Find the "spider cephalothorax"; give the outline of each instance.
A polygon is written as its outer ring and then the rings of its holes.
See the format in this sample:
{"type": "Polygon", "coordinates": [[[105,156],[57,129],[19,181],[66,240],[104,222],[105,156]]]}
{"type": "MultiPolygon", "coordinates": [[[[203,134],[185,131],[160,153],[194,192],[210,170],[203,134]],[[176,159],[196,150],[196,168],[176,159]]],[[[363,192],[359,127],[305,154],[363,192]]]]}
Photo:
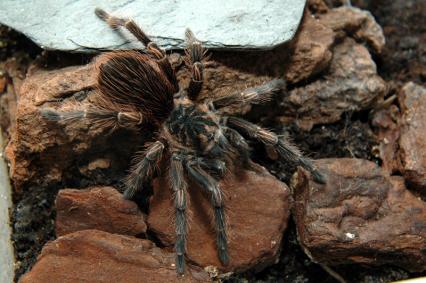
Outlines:
{"type": "Polygon", "coordinates": [[[174,193],[176,233],[176,267],[179,274],[184,272],[187,226],[187,178],[191,179],[210,195],[216,226],[218,255],[222,263],[227,264],[229,260],[227,246],[227,236],[223,196],[217,182],[238,166],[252,167],[249,155],[250,149],[243,135],[254,139],[274,148],[282,159],[301,166],[311,172],[317,181],[324,182],[324,178],[315,168],[310,160],[303,157],[297,149],[282,138],[267,130],[240,118],[225,115],[223,110],[230,106],[242,106],[248,103],[256,104],[269,100],[272,94],[283,90],[286,86],[283,80],[277,79],[260,86],[220,98],[197,99],[203,83],[203,73],[206,51],[190,31],[186,30],[185,64],[191,72],[191,78],[187,86],[179,88],[174,66],[170,63],[169,56],[153,42],[146,35],[133,21],[114,17],[97,8],[96,14],[114,28],[122,26],[126,28],[147,47],[144,51],[116,51],[103,54],[98,57],[95,64],[98,72],[97,91],[88,106],[77,106],[72,111],[60,112],[50,109],[42,109],[42,115],[47,119],[57,121],[69,121],[75,119],[86,119],[100,127],[113,129],[121,127],[139,130],[143,124],[150,123],[156,128],[155,140],[146,145],[146,150],[136,158],[125,181],[126,189],[124,193],[125,198],[131,199],[137,191],[142,189],[143,183],[151,178],[157,165],[162,170],[168,170],[170,186],[174,193]]]}

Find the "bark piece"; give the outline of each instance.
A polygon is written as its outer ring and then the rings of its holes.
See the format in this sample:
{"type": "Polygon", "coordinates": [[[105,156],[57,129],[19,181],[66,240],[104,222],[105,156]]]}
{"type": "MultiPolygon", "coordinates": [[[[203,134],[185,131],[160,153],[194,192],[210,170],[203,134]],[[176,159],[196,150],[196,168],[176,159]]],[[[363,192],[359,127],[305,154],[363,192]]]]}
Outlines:
{"type": "Polygon", "coordinates": [[[6,149],[6,156],[10,164],[10,175],[18,192],[32,185],[50,186],[60,182],[65,185],[69,184],[75,187],[86,187],[94,183],[110,183],[106,176],[120,180],[128,166],[132,153],[137,150],[143,137],[124,130],[111,134],[106,130],[102,130],[84,120],[78,120],[71,123],[59,123],[47,121],[41,117],[40,110],[44,108],[52,108],[64,111],[74,108],[76,104],[85,104],[89,100],[95,86],[96,73],[91,64],[81,66],[75,66],[50,71],[34,67],[25,80],[19,91],[19,98],[16,113],[16,123],[11,132],[11,140],[6,149]],[[101,158],[102,164],[107,166],[96,166],[101,158]]]}
{"type": "Polygon", "coordinates": [[[81,230],[90,229],[94,229],[117,234],[121,234],[134,236],[146,233],[145,217],[138,207],[136,203],[124,199],[120,193],[115,189],[111,187],[94,187],[82,190],[70,189],[59,190],[56,200],[56,235],[60,236],[81,230]]]}
{"type": "Polygon", "coordinates": [[[334,41],[334,34],[333,30],[323,25],[308,13],[306,13],[304,21],[302,23],[301,28],[294,43],[294,51],[290,58],[288,69],[286,70],[285,77],[290,83],[296,83],[313,76],[324,70],[330,63],[332,56],[331,48],[334,41]]]}
{"type": "Polygon", "coordinates": [[[308,172],[300,168],[295,178],[295,204],[294,211],[299,238],[302,245],[309,255],[316,261],[329,265],[333,265],[357,263],[376,265],[389,264],[402,267],[412,271],[423,271],[426,267],[426,256],[424,252],[426,248],[426,204],[407,190],[402,177],[396,176],[391,177],[373,162],[359,159],[342,158],[317,160],[317,164],[327,175],[327,185],[320,185],[313,182],[308,172]]]}
{"type": "MultiPolygon", "coordinates": [[[[289,214],[290,198],[288,189],[285,184],[279,181],[262,168],[259,172],[247,171],[242,171],[241,175],[229,177],[225,180],[220,182],[221,187],[225,194],[226,213],[228,221],[230,264],[223,267],[219,261],[216,249],[216,237],[213,219],[211,212],[210,196],[203,194],[203,190],[193,184],[189,186],[191,217],[190,227],[187,239],[187,255],[189,260],[200,266],[214,266],[223,271],[243,271],[254,267],[259,269],[274,262],[279,255],[280,245],[283,233],[286,227],[289,214]]],[[[151,201],[148,219],[148,226],[164,245],[173,247],[175,236],[173,221],[174,217],[174,211],[172,195],[165,179],[157,179],[154,183],[154,195],[151,201]]]]}
{"type": "Polygon", "coordinates": [[[210,282],[208,274],[198,268],[189,266],[183,278],[179,280],[174,265],[174,254],[166,252],[156,247],[151,241],[122,235],[118,235],[96,230],[84,230],[62,236],[56,240],[47,244],[43,249],[31,271],[21,277],[19,283],[72,282],[94,282],[98,283],[105,282],[176,282],[210,282]]]}
{"type": "Polygon", "coordinates": [[[403,87],[399,95],[399,101],[402,113],[400,124],[401,130],[401,134],[399,142],[400,148],[400,156],[403,166],[403,174],[406,180],[412,185],[426,195],[426,124],[426,88],[411,82],[403,87]]]}
{"type": "Polygon", "coordinates": [[[375,128],[375,130],[379,143],[376,154],[382,161],[382,168],[390,174],[396,173],[402,171],[402,166],[399,154],[399,149],[400,127],[398,123],[400,116],[400,111],[396,105],[392,105],[387,108],[380,109],[374,113],[374,116],[372,120],[372,124],[375,128]]]}
{"type": "Polygon", "coordinates": [[[287,123],[294,121],[302,128],[308,130],[314,125],[325,123],[332,123],[339,120],[343,112],[348,111],[358,111],[373,106],[377,100],[385,95],[386,91],[386,84],[377,74],[376,65],[367,49],[363,46],[355,42],[353,39],[347,38],[340,44],[335,47],[333,56],[328,73],[327,73],[319,79],[305,86],[299,87],[290,91],[288,96],[285,96],[282,102],[282,112],[284,115],[279,119],[287,123]]]}
{"type": "Polygon", "coordinates": [[[383,31],[380,25],[375,20],[373,16],[370,12],[351,6],[344,6],[332,9],[327,12],[327,13],[319,15],[320,22],[333,30],[343,38],[346,34],[352,35],[357,39],[364,41],[372,48],[375,53],[381,53],[385,44],[385,39],[383,31]]]}

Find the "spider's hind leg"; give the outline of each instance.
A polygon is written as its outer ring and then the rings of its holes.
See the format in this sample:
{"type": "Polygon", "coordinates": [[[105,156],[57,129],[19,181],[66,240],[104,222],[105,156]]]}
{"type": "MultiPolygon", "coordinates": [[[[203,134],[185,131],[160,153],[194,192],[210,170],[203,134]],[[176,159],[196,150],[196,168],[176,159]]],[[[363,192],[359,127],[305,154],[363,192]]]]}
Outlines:
{"type": "Polygon", "coordinates": [[[311,160],[303,156],[301,152],[297,148],[286,141],[279,137],[274,133],[242,119],[234,117],[227,117],[227,125],[230,127],[239,129],[244,131],[253,138],[258,140],[266,145],[272,145],[278,153],[282,158],[302,167],[310,172],[313,176],[315,181],[324,184],[326,180],[325,176],[321,173],[320,173],[311,160]]]}
{"type": "Polygon", "coordinates": [[[211,195],[211,203],[213,207],[214,211],[215,224],[216,234],[216,241],[219,259],[226,266],[229,262],[228,246],[227,237],[226,222],[225,218],[223,194],[218,185],[217,181],[212,177],[204,170],[199,165],[196,160],[193,159],[186,162],[186,167],[189,177],[192,179],[203,188],[211,195]]]}
{"type": "Polygon", "coordinates": [[[176,266],[178,274],[183,274],[185,269],[186,238],[187,232],[187,201],[186,197],[187,191],[187,184],[184,178],[183,157],[176,153],[172,155],[170,163],[170,176],[169,180],[174,194],[175,212],[175,223],[176,241],[175,245],[176,257],[176,266]]]}

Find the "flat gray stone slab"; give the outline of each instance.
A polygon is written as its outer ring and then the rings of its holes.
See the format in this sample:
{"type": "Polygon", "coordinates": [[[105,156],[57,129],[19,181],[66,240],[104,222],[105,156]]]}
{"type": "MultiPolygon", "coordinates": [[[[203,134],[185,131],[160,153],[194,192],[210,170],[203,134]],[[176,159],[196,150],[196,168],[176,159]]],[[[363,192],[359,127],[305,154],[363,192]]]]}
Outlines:
{"type": "Polygon", "coordinates": [[[95,16],[94,11],[95,7],[99,7],[118,16],[131,17],[161,46],[167,49],[178,49],[184,47],[184,30],[189,27],[202,42],[210,49],[269,49],[292,39],[302,17],[306,0],[253,0],[245,4],[239,0],[220,0],[210,1],[188,0],[125,0],[107,1],[95,0],[91,1],[83,0],[0,0],[0,23],[4,24],[23,33],[40,46],[46,49],[50,49],[81,52],[92,51],[99,49],[118,49],[141,48],[141,44],[135,40],[128,32],[123,32],[124,38],[95,16]]]}

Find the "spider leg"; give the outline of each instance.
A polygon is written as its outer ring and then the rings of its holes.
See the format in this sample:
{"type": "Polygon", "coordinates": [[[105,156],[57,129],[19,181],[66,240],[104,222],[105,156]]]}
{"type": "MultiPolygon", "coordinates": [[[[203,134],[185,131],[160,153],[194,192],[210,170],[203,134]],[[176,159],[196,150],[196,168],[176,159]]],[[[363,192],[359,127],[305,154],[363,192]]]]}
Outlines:
{"type": "Polygon", "coordinates": [[[171,158],[170,171],[170,179],[171,187],[174,193],[175,210],[176,218],[175,222],[176,228],[175,230],[176,234],[176,241],[175,245],[176,257],[176,266],[178,274],[183,274],[185,267],[186,240],[187,230],[187,202],[186,198],[187,190],[187,184],[184,178],[184,174],[183,161],[182,157],[178,153],[174,153],[171,158]]]}
{"type": "Polygon", "coordinates": [[[156,43],[152,41],[140,27],[131,19],[121,18],[113,16],[108,13],[100,8],[96,8],[95,13],[98,17],[104,21],[110,26],[115,29],[121,26],[125,28],[136,37],[139,41],[143,43],[147,50],[147,52],[157,60],[157,62],[164,71],[171,82],[175,85],[177,85],[177,83],[175,75],[175,71],[170,62],[164,50],[159,47],[156,43]]]}
{"type": "Polygon", "coordinates": [[[250,104],[259,104],[264,103],[271,100],[272,96],[276,93],[282,90],[286,89],[286,82],[281,79],[276,79],[259,86],[246,89],[241,92],[237,93],[227,96],[218,98],[212,101],[215,108],[218,109],[229,106],[233,105],[250,104]]]}
{"type": "Polygon", "coordinates": [[[206,51],[199,40],[197,40],[191,30],[187,29],[185,33],[186,43],[185,53],[186,55],[185,62],[191,71],[191,79],[187,89],[188,95],[192,100],[196,99],[200,92],[203,84],[204,74],[204,66],[202,62],[206,55],[206,51]]]}
{"type": "Polygon", "coordinates": [[[108,128],[115,129],[119,127],[125,128],[129,128],[134,129],[141,125],[144,121],[142,114],[139,112],[131,112],[115,111],[92,107],[89,107],[81,110],[67,111],[59,111],[52,109],[47,108],[40,110],[42,117],[50,121],[63,122],[71,122],[75,120],[84,119],[94,124],[99,127],[104,128],[108,128]]]}
{"type": "Polygon", "coordinates": [[[232,146],[237,149],[239,155],[242,159],[244,165],[248,165],[250,168],[251,162],[250,157],[249,155],[251,150],[245,138],[241,135],[237,131],[233,129],[228,127],[222,126],[223,131],[225,135],[229,141],[232,146]]]}
{"type": "Polygon", "coordinates": [[[278,153],[283,159],[288,160],[304,168],[309,171],[317,182],[322,183],[326,182],[325,176],[319,172],[317,168],[313,164],[311,160],[303,156],[297,148],[286,141],[280,138],[274,133],[242,119],[234,117],[228,117],[226,123],[230,127],[236,128],[244,131],[253,138],[260,141],[266,145],[270,145],[274,147],[278,153]]]}
{"type": "Polygon", "coordinates": [[[130,199],[134,196],[136,192],[142,188],[143,183],[146,179],[151,177],[156,166],[162,158],[162,154],[165,147],[163,143],[159,141],[156,141],[147,148],[142,157],[137,159],[136,163],[131,167],[129,175],[126,177],[125,181],[126,189],[123,195],[125,199],[130,199]]]}
{"type": "Polygon", "coordinates": [[[215,224],[216,234],[216,240],[219,258],[221,262],[225,265],[229,263],[228,247],[227,240],[226,224],[224,211],[224,207],[223,194],[214,178],[212,177],[198,165],[196,160],[188,160],[186,163],[186,168],[189,176],[197,183],[203,188],[207,190],[211,195],[211,202],[214,209],[215,224]]]}
{"type": "Polygon", "coordinates": [[[226,162],[223,161],[219,159],[215,159],[199,158],[198,161],[199,165],[205,170],[214,174],[215,177],[221,178],[225,175],[227,167],[226,166],[226,162]]]}
{"type": "Polygon", "coordinates": [[[115,29],[121,26],[125,28],[137,38],[141,42],[145,45],[149,53],[157,59],[161,59],[165,56],[165,52],[154,43],[136,23],[132,19],[122,18],[116,17],[111,15],[102,9],[96,7],[95,13],[99,18],[107,23],[111,27],[115,29]]]}

